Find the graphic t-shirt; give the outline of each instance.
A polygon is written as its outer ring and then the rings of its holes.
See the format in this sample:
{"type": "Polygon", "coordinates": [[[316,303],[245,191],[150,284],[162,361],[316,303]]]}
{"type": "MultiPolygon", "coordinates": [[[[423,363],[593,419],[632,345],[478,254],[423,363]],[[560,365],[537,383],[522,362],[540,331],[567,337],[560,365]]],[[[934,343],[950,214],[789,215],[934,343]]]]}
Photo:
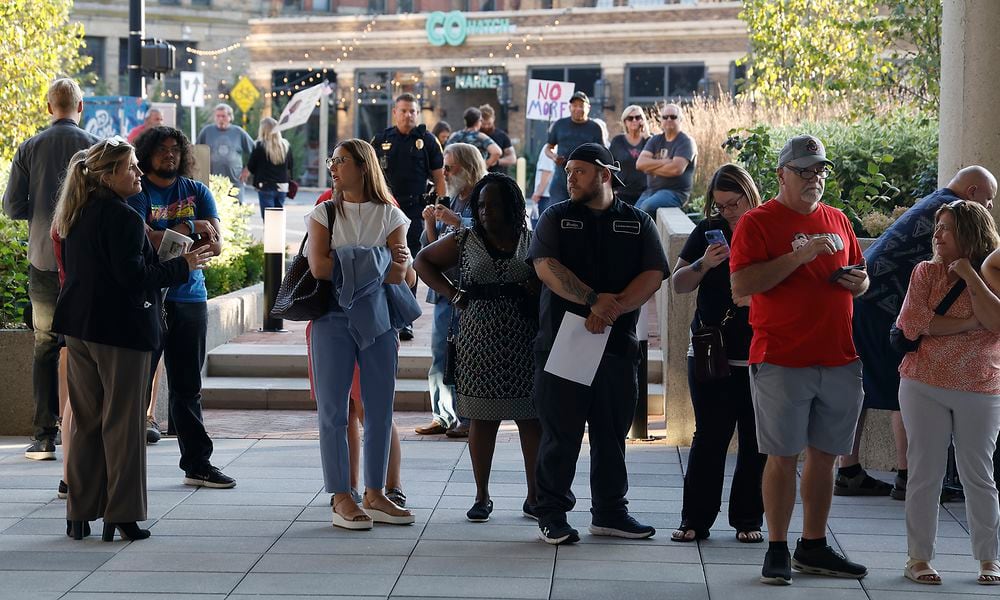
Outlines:
{"type": "MultiPolygon", "coordinates": [[[[208,188],[198,181],[179,176],[170,187],[160,188],[143,176],[142,181],[142,191],[127,200],[128,204],[137,212],[152,229],[160,231],[170,228],[189,220],[205,220],[218,217],[215,200],[208,188]]],[[[207,294],[203,273],[200,269],[191,272],[187,283],[169,288],[166,300],[187,303],[207,302],[207,294]]]]}
{"type": "Polygon", "coordinates": [[[492,138],[485,134],[478,131],[464,129],[452,134],[446,142],[445,147],[449,146],[456,143],[462,143],[469,144],[475,147],[479,150],[485,162],[489,157],[488,148],[495,143],[492,138]]]}
{"type": "MultiPolygon", "coordinates": [[[[547,144],[556,145],[556,155],[566,158],[580,145],[591,142],[601,144],[605,143],[604,131],[598,123],[591,119],[578,124],[569,117],[555,121],[549,131],[547,144]]],[[[568,199],[566,175],[564,168],[557,165],[550,182],[549,193],[553,203],[568,199]]]]}
{"type": "Polygon", "coordinates": [[[829,236],[838,250],[832,255],[823,254],[796,269],[780,283],[767,291],[753,295],[749,320],[753,330],[749,361],[753,365],[765,362],[786,367],[841,366],[858,359],[852,337],[853,296],[844,286],[829,281],[831,274],[841,267],[862,262],[862,254],[849,220],[841,211],[821,203],[811,215],[801,215],[773,199],[745,214],[738,223],[732,239],[730,262],[731,274],[755,264],[770,261],[791,252],[805,244],[813,237],[829,236]]]}
{"type": "Polygon", "coordinates": [[[664,159],[678,157],[686,158],[689,164],[680,175],[673,177],[665,177],[647,174],[647,191],[654,191],[668,189],[677,192],[683,196],[685,200],[689,197],[692,187],[697,153],[697,148],[693,139],[683,132],[679,132],[676,138],[672,141],[667,141],[663,134],[657,134],[650,138],[643,150],[650,152],[655,159],[664,159]]]}

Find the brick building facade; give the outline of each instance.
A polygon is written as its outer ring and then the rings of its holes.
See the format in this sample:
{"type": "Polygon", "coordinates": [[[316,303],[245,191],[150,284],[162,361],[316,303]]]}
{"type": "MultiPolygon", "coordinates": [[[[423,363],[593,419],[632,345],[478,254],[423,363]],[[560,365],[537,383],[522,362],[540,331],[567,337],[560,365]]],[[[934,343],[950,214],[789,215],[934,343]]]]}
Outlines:
{"type": "Polygon", "coordinates": [[[530,0],[374,0],[387,13],[401,6],[421,11],[405,14],[363,14],[369,0],[335,1],[332,14],[314,10],[306,17],[307,4],[331,0],[299,0],[295,11],[272,10],[270,18],[252,19],[246,44],[250,57],[250,77],[261,90],[272,93],[267,102],[277,113],[293,93],[325,79],[335,84],[329,107],[329,146],[346,137],[367,137],[390,125],[392,98],[406,90],[422,98],[424,122],[430,126],[442,119],[460,128],[464,108],[490,102],[498,111],[498,121],[510,134],[520,153],[532,162],[544,140],[547,123],[525,119],[527,83],[530,78],[569,81],[592,97],[592,116],[605,119],[612,135],[620,132],[619,118],[623,107],[633,103],[651,107],[666,98],[682,101],[700,93],[712,95],[732,93],[736,60],[747,52],[746,25],[738,19],[740,1],[592,0],[585,2],[530,0]],[[464,39],[457,24],[442,21],[468,5],[485,5],[489,10],[464,13],[464,39]],[[455,30],[451,40],[441,39],[451,26],[455,30]],[[428,19],[438,19],[431,33],[428,29],[428,19]]]}

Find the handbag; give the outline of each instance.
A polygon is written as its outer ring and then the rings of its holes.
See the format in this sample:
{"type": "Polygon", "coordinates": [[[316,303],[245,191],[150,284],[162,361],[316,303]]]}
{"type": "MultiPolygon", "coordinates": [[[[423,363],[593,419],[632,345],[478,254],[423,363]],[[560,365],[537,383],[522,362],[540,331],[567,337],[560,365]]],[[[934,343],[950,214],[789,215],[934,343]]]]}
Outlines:
{"type": "MultiPolygon", "coordinates": [[[[443,384],[452,386],[455,385],[456,380],[457,360],[457,352],[458,316],[459,310],[457,306],[453,306],[451,318],[449,324],[447,339],[445,367],[443,375],[443,384]]],[[[458,289],[462,291],[463,271],[461,266],[464,244],[468,234],[468,230],[464,230],[455,235],[458,235],[459,278],[457,285],[458,289]]]]}
{"type": "MultiPolygon", "coordinates": [[[[270,316],[274,318],[296,321],[308,321],[321,317],[329,311],[333,287],[332,281],[317,279],[311,274],[307,258],[302,254],[309,234],[303,237],[297,254],[293,259],[280,285],[270,316]]],[[[336,214],[332,201],[324,202],[327,213],[330,232],[332,230],[336,214]]]]}
{"type": "Polygon", "coordinates": [[[694,352],[695,380],[702,382],[706,382],[725,378],[731,375],[723,335],[723,326],[733,317],[733,309],[730,308],[718,326],[705,326],[702,322],[700,327],[692,333],[692,344],[694,352]]]}
{"type": "MultiPolygon", "coordinates": [[[[915,340],[911,340],[904,335],[902,330],[894,322],[890,328],[889,333],[889,343],[893,350],[900,354],[904,354],[916,351],[919,347],[921,340],[921,336],[915,340]]],[[[967,285],[964,279],[959,279],[940,302],[934,310],[935,315],[943,316],[956,300],[967,285]]]]}

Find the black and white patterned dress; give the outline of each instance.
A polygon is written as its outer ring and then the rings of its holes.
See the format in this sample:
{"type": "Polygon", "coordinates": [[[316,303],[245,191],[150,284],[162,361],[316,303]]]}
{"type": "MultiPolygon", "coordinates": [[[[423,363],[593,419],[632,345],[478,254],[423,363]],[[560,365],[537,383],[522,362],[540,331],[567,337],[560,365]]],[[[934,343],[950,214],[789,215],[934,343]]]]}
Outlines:
{"type": "Polygon", "coordinates": [[[538,330],[537,308],[538,296],[523,285],[537,278],[533,268],[525,262],[530,242],[530,232],[523,233],[514,253],[501,253],[491,247],[471,228],[460,232],[462,288],[467,290],[468,306],[461,313],[457,349],[456,374],[457,411],[462,417],[485,420],[529,419],[537,417],[532,400],[534,365],[532,345],[538,330]]]}

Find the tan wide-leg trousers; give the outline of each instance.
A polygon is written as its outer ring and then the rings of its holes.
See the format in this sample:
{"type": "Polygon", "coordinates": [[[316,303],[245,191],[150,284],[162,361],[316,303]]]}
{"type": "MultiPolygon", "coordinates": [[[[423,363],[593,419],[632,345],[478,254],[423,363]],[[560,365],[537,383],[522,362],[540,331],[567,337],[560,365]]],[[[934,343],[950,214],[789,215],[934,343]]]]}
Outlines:
{"type": "Polygon", "coordinates": [[[75,419],[75,426],[70,442],[72,449],[68,460],[67,479],[69,494],[67,505],[67,518],[71,520],[93,520],[102,516],[106,522],[132,522],[145,520],[147,515],[145,417],[146,403],[149,396],[149,373],[151,353],[90,342],[67,336],[69,397],[75,419]]]}

